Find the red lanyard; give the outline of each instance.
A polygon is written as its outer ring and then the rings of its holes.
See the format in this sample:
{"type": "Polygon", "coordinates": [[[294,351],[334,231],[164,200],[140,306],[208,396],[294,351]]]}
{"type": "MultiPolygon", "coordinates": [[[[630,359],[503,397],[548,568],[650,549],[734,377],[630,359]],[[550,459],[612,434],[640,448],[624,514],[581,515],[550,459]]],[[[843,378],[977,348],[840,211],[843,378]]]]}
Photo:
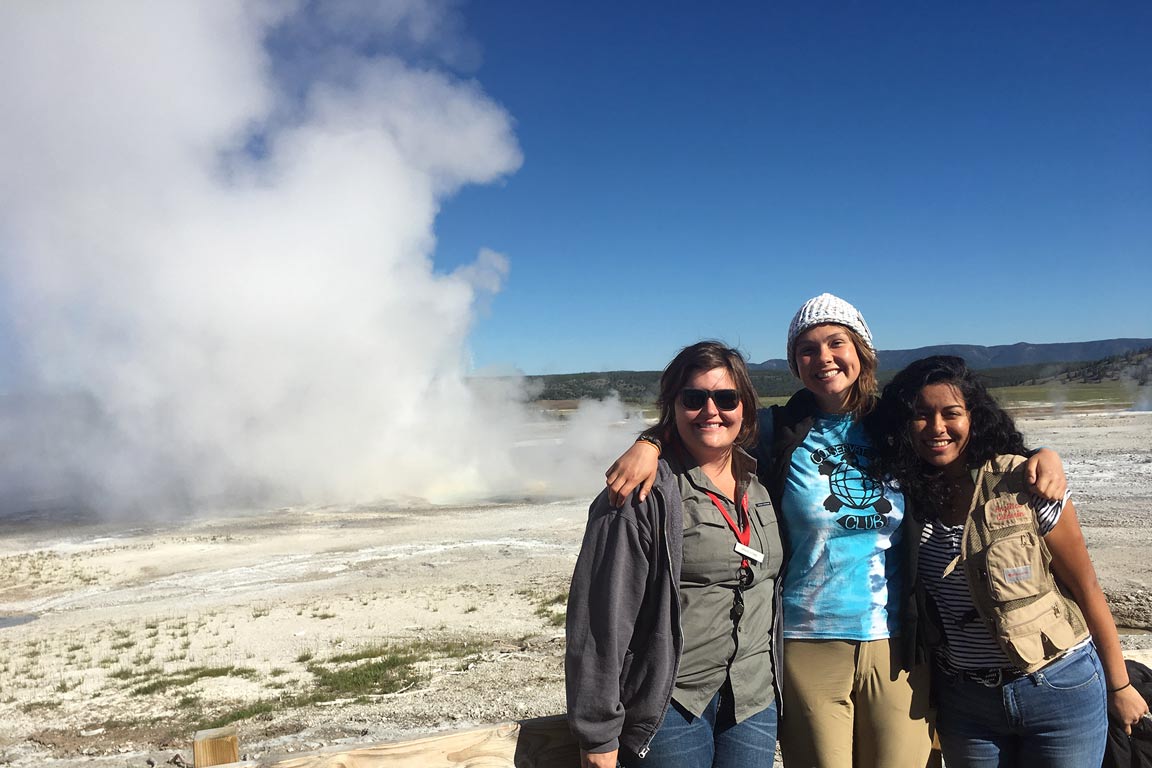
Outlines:
{"type": "MultiPolygon", "coordinates": [[[[744,525],[738,525],[731,517],[718,497],[710,491],[705,490],[705,492],[722,515],[735,535],[738,542],[746,547],[750,544],[751,534],[751,527],[749,523],[747,493],[745,493],[741,501],[741,506],[743,513],[742,521],[744,525]]],[[[748,567],[749,563],[746,557],[742,561],[741,567],[748,567]]]]}

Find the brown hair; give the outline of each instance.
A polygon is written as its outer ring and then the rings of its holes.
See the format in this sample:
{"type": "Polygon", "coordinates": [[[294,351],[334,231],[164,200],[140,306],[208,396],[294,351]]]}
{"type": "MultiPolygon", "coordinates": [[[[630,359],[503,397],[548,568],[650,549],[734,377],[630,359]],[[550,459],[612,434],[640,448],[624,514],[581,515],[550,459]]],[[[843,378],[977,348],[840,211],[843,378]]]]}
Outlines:
{"type": "Polygon", "coordinates": [[[685,386],[690,376],[697,372],[723,368],[731,375],[743,406],[743,420],[735,442],[742,447],[749,447],[755,444],[758,436],[757,410],[759,406],[759,399],[750,377],[744,358],[740,352],[718,341],[708,340],[698,342],[681,350],[665,368],[660,379],[660,388],[657,404],[661,410],[656,429],[662,440],[679,442],[675,421],[675,404],[680,392],[685,386]]]}
{"type": "Polygon", "coordinates": [[[844,328],[855,347],[860,363],[860,372],[858,378],[852,385],[845,403],[848,412],[852,413],[855,419],[861,419],[873,410],[876,404],[878,393],[877,373],[878,357],[870,345],[866,344],[856,331],[846,326],[839,326],[844,328]]]}

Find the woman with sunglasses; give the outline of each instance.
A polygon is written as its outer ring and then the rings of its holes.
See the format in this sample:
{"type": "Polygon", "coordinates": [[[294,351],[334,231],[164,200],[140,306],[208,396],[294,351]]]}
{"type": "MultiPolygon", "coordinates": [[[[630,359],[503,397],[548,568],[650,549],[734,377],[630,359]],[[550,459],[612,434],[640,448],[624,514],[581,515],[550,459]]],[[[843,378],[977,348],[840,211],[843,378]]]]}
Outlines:
{"type": "MultiPolygon", "coordinates": [[[[875,406],[877,360],[870,330],[856,307],[829,293],[808,300],[795,314],[788,330],[787,352],[790,369],[804,385],[785,405],[759,411],[758,469],[780,516],[787,556],[783,574],[783,674],[780,742],[788,768],[872,766],[922,768],[930,761],[931,742],[928,724],[928,667],[915,661],[912,637],[901,622],[915,618],[903,609],[910,603],[903,540],[904,499],[899,491],[875,481],[863,471],[874,451],[860,421],[875,406]]],[[[607,471],[613,501],[639,487],[643,499],[665,433],[659,424],[647,433],[607,471]]],[[[1048,464],[1040,466],[1041,484],[1063,493],[1063,470],[1056,454],[1046,451],[1048,464]]]]}
{"type": "Polygon", "coordinates": [[[1013,422],[960,357],[934,356],[911,363],[885,387],[881,403],[865,425],[881,451],[872,469],[881,477],[894,477],[914,504],[907,534],[918,543],[916,591],[924,637],[933,651],[937,725],[944,757],[950,768],[1011,765],[1077,768],[1102,764],[1109,712],[1127,731],[1148,713],[1148,705],[1130,683],[1112,617],[1094,573],[1072,503],[1066,497],[1049,502],[1027,493],[1023,438],[1013,422]]]}
{"type": "Polygon", "coordinates": [[[772,500],[757,478],[756,461],[743,449],[755,444],[757,396],[740,353],[715,341],[704,341],[683,349],[662,372],[658,402],[664,446],[654,485],[643,501],[634,495],[618,505],[610,502],[607,489],[593,502],[569,594],[567,615],[566,686],[569,724],[580,745],[582,767],[611,768],[618,764],[692,768],[772,766],[777,730],[776,681],[777,576],[783,557],[772,500]]]}

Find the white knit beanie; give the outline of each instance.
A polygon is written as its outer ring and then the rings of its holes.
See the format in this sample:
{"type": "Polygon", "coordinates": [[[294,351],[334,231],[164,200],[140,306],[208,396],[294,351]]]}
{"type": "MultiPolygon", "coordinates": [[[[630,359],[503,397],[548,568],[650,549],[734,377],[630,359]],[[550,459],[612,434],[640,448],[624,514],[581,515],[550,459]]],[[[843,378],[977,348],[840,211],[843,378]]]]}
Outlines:
{"type": "Polygon", "coordinates": [[[797,337],[812,327],[824,324],[837,324],[850,328],[858,334],[868,348],[875,351],[870,331],[862,315],[853,305],[838,297],[828,293],[824,293],[805,302],[794,316],[788,329],[787,350],[789,367],[794,375],[799,376],[795,356],[794,345],[797,337]]]}

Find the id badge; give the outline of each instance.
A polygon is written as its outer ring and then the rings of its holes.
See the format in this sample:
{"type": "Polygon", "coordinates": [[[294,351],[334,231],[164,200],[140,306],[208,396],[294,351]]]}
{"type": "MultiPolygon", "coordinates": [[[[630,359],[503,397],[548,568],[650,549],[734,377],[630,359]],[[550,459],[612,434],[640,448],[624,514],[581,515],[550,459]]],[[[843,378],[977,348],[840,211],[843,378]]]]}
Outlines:
{"type": "Polygon", "coordinates": [[[759,564],[763,562],[765,555],[761,552],[739,542],[734,545],[734,552],[749,560],[759,564]]]}

